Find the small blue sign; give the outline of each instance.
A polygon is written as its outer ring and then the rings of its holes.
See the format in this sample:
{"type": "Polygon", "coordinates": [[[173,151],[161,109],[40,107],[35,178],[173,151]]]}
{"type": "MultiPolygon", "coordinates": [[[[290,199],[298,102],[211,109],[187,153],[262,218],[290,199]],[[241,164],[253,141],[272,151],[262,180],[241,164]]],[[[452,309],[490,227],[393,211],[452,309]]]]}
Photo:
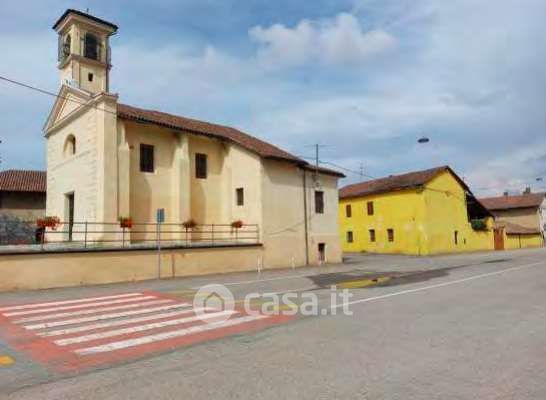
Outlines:
{"type": "Polygon", "coordinates": [[[158,208],[156,214],[156,222],[159,223],[164,223],[165,221],[165,209],[161,208],[158,208]]]}

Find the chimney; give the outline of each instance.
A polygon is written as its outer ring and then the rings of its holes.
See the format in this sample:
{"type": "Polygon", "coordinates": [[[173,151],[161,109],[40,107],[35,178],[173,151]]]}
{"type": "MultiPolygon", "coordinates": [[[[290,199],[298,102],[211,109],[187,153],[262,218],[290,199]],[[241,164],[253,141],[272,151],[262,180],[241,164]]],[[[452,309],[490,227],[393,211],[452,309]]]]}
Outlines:
{"type": "Polygon", "coordinates": [[[531,194],[531,187],[529,186],[527,187],[526,187],[523,193],[524,194],[531,194]]]}

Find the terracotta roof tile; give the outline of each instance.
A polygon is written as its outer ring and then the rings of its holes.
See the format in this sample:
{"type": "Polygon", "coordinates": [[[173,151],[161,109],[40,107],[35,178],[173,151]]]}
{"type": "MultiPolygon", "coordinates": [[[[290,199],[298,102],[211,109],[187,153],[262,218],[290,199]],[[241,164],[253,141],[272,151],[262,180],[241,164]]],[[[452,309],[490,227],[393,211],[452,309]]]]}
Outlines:
{"type": "Polygon", "coordinates": [[[532,228],[526,227],[520,225],[505,221],[500,221],[495,223],[496,228],[497,227],[504,227],[507,234],[523,234],[521,235],[528,234],[539,234],[541,233],[540,229],[536,228],[532,228]]]}
{"type": "Polygon", "coordinates": [[[117,112],[118,118],[140,122],[153,124],[174,129],[187,131],[198,134],[205,135],[234,142],[247,149],[265,158],[271,158],[285,160],[306,166],[307,162],[277,147],[231,127],[206,122],[166,113],[138,108],[122,104],[118,104],[117,112]]]}
{"type": "MultiPolygon", "coordinates": [[[[399,175],[393,175],[388,177],[367,181],[346,186],[340,189],[339,195],[341,199],[364,196],[368,195],[415,188],[423,185],[435,177],[440,173],[444,171],[449,171],[456,175],[447,165],[435,168],[419,171],[411,172],[399,175]]],[[[462,183],[465,188],[467,187],[462,183]]]]}
{"type": "Polygon", "coordinates": [[[73,14],[81,16],[87,18],[91,19],[91,20],[108,26],[114,30],[118,30],[118,26],[112,23],[100,18],[96,17],[92,15],[78,10],[72,9],[67,9],[55,23],[52,28],[54,31],[69,14],[73,14]]]}
{"type": "Polygon", "coordinates": [[[20,170],[6,170],[0,172],[0,191],[32,192],[46,192],[46,171],[20,170]]]}
{"type": "Polygon", "coordinates": [[[545,199],[545,193],[533,193],[529,194],[526,194],[514,196],[505,196],[486,198],[480,199],[483,205],[490,210],[504,210],[522,208],[538,208],[542,203],[545,199]]]}

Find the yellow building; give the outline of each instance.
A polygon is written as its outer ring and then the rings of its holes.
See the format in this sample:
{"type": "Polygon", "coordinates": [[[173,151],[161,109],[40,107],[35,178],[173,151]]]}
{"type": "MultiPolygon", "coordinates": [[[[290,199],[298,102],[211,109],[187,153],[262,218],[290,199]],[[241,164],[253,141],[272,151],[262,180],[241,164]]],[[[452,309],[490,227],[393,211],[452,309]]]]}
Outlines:
{"type": "MultiPolygon", "coordinates": [[[[273,145],[233,128],[156,111],[142,109],[119,103],[117,94],[109,93],[110,51],[109,39],[117,30],[117,25],[76,10],[67,10],[53,27],[59,36],[59,64],[61,89],[45,126],[47,145],[47,215],[59,217],[70,225],[79,222],[116,222],[119,217],[129,217],[136,222],[155,222],[157,209],[164,209],[167,223],[180,224],[191,219],[200,224],[228,224],[238,220],[258,226],[259,243],[264,247],[260,262],[266,267],[282,267],[303,265],[309,263],[341,261],[337,214],[338,206],[337,181],[343,174],[325,169],[315,170],[306,162],[273,145]]],[[[129,233],[132,241],[148,239],[141,233],[129,233]]],[[[90,233],[91,237],[108,238],[110,234],[90,233]]]]}
{"type": "Polygon", "coordinates": [[[392,176],[346,186],[340,189],[339,217],[340,221],[340,233],[343,250],[349,252],[396,253],[418,255],[426,255],[443,253],[494,249],[493,217],[476,199],[468,187],[449,166],[442,167],[392,176]]]}
{"type": "Polygon", "coordinates": [[[530,190],[520,195],[510,195],[506,194],[498,197],[492,197],[480,199],[480,201],[495,217],[495,227],[497,235],[497,241],[496,246],[500,249],[516,249],[523,248],[540,247],[544,246],[544,209],[546,209],[546,197],[545,193],[531,193],[530,190]]]}

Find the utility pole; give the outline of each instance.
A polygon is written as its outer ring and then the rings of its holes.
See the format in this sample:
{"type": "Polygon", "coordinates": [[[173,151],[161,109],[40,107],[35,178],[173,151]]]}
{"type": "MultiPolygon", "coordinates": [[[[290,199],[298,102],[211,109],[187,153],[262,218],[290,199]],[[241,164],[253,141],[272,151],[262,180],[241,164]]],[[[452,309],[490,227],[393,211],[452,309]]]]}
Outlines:
{"type": "Polygon", "coordinates": [[[320,145],[317,143],[315,146],[315,182],[319,181],[318,180],[319,166],[319,149],[320,145]]]}
{"type": "Polygon", "coordinates": [[[363,181],[364,179],[364,164],[362,163],[360,163],[360,171],[359,169],[360,180],[363,181]]]}

